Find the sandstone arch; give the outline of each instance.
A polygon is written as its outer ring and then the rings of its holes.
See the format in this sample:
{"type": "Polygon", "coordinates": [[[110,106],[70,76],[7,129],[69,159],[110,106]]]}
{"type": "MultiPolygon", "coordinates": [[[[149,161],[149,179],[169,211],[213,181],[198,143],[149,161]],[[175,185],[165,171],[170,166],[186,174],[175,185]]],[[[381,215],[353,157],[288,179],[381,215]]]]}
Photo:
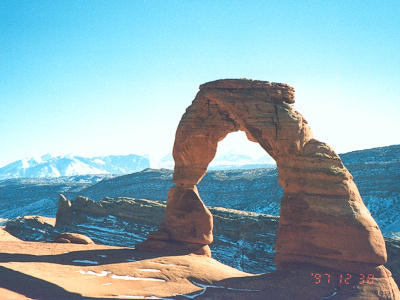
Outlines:
{"type": "Polygon", "coordinates": [[[211,82],[201,85],[198,94],[183,116],[178,126],[173,152],[175,167],[173,180],[176,185],[171,188],[168,195],[166,217],[158,232],[151,234],[147,244],[158,245],[169,242],[178,242],[191,251],[210,255],[208,246],[212,241],[212,216],[201,200],[196,187],[206,172],[208,165],[215,156],[217,145],[228,133],[240,130],[245,132],[249,140],[259,143],[266,152],[276,160],[279,174],[279,182],[285,191],[281,203],[280,223],[276,244],[276,264],[279,269],[290,263],[310,263],[328,267],[357,271],[361,268],[373,268],[383,265],[387,258],[384,240],[376,223],[364,205],[351,175],[342,163],[338,155],[326,144],[314,139],[311,130],[303,116],[293,108],[294,98],[294,89],[288,85],[263,81],[255,81],[243,79],[231,79],[211,82]]]}

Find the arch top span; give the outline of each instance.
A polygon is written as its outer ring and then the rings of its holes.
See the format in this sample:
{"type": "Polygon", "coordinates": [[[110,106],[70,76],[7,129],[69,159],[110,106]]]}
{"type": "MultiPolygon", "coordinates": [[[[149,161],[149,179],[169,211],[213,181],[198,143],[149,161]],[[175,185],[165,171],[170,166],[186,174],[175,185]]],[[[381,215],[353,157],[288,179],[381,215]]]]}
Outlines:
{"type": "Polygon", "coordinates": [[[289,85],[264,81],[241,79],[224,79],[203,84],[192,103],[186,110],[177,128],[173,152],[175,163],[173,182],[177,185],[172,187],[168,195],[165,221],[161,224],[159,232],[150,236],[150,239],[185,243],[187,249],[202,249],[203,253],[210,254],[208,246],[212,241],[213,222],[211,213],[203,203],[197,190],[196,185],[206,173],[208,165],[215,156],[218,144],[228,133],[239,130],[244,131],[250,140],[258,143],[277,163],[280,184],[285,191],[282,200],[279,227],[276,242],[276,263],[278,268],[288,263],[309,263],[341,269],[350,266],[355,270],[361,266],[377,266],[386,263],[386,250],[383,237],[376,223],[365,206],[351,175],[345,167],[338,156],[330,146],[313,138],[312,132],[305,118],[293,108],[294,98],[294,89],[289,85]]]}
{"type": "Polygon", "coordinates": [[[279,83],[266,81],[255,80],[245,79],[221,79],[202,84],[199,88],[200,91],[210,89],[218,89],[227,91],[231,90],[262,90],[266,91],[269,99],[273,101],[284,102],[291,103],[291,104],[295,102],[294,92],[295,92],[294,88],[289,85],[283,83],[279,83]]]}
{"type": "Polygon", "coordinates": [[[294,101],[294,88],[286,84],[244,79],[224,79],[206,83],[200,86],[200,90],[182,117],[177,129],[173,151],[175,163],[174,182],[179,185],[194,185],[198,183],[206,172],[208,165],[215,156],[218,143],[229,133],[240,130],[244,131],[248,139],[259,144],[279,165],[282,157],[299,152],[304,145],[312,138],[312,133],[305,120],[291,105],[294,101]]]}

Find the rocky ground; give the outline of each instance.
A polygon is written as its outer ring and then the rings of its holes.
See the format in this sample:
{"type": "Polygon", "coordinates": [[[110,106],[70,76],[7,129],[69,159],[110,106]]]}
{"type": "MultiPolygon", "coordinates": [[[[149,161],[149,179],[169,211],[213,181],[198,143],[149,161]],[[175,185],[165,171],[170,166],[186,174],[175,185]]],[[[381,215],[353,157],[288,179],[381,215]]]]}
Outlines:
{"type": "Polygon", "coordinates": [[[312,266],[292,266],[290,270],[275,271],[265,274],[252,274],[243,272],[223,264],[212,258],[190,254],[189,255],[159,254],[142,252],[133,248],[88,244],[66,244],[43,242],[27,242],[16,239],[0,229],[0,289],[1,299],[154,299],[288,299],[397,299],[395,295],[386,294],[377,285],[380,277],[360,285],[358,274],[351,274],[354,278],[342,283],[338,282],[341,274],[336,271],[312,266]],[[372,292],[378,288],[381,298],[372,296],[372,292]],[[326,277],[318,278],[316,274],[328,274],[330,281],[326,277]]]}
{"type": "Polygon", "coordinates": [[[182,295],[182,298],[192,298],[203,291],[203,287],[197,283],[214,282],[233,277],[246,277],[251,275],[221,264],[214,259],[192,255],[178,256],[162,256],[156,257],[139,252],[131,248],[113,247],[101,245],[83,245],[33,242],[11,241],[2,233],[0,247],[0,293],[2,299],[88,299],[97,298],[136,299],[155,299],[173,297],[182,295]]]}
{"type": "MultiPolygon", "coordinates": [[[[0,288],[6,289],[10,299],[28,298],[37,299],[42,289],[49,290],[49,294],[40,295],[39,299],[55,299],[50,296],[53,291],[61,299],[86,299],[102,297],[145,299],[144,297],[157,297],[166,299],[330,299],[325,297],[343,295],[361,287],[351,287],[359,274],[353,274],[353,281],[347,285],[338,283],[341,274],[335,271],[311,266],[293,266],[290,271],[276,271],[273,261],[275,236],[279,218],[263,214],[252,213],[220,208],[211,208],[215,224],[215,240],[212,245],[212,259],[192,255],[160,254],[145,253],[134,249],[136,244],[144,240],[148,232],[154,230],[164,215],[165,205],[156,201],[140,199],[119,198],[115,199],[109,198],[98,202],[82,197],[73,201],[70,208],[59,211],[58,218],[69,217],[71,223],[54,226],[56,219],[37,216],[19,218],[8,222],[6,227],[13,235],[0,230],[0,237],[3,241],[0,246],[1,278],[16,278],[0,284],[0,288]],[[58,233],[67,231],[80,233],[91,237],[97,245],[56,244],[51,242],[58,233]],[[28,279],[41,288],[33,289],[23,288],[13,282],[23,282],[28,279]],[[332,280],[329,284],[325,275],[319,283],[317,274],[329,274],[332,280]],[[20,241],[15,236],[20,238],[37,242],[20,241]]],[[[396,281],[400,283],[400,242],[392,239],[386,239],[389,260],[386,266],[392,271],[396,281]]],[[[368,283],[363,288],[372,288],[368,283]]]]}

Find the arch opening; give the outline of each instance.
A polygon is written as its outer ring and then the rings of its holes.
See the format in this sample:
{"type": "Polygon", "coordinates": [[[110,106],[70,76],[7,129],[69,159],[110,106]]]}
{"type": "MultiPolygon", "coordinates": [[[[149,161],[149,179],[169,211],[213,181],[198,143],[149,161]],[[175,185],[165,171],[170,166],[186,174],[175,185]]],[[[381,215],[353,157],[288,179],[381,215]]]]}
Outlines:
{"type": "Polygon", "coordinates": [[[243,130],[239,130],[235,132],[228,133],[224,139],[218,142],[217,151],[215,156],[208,166],[208,170],[222,170],[231,168],[238,169],[246,169],[266,167],[275,167],[277,162],[257,143],[249,140],[243,130]]]}
{"type": "Polygon", "coordinates": [[[199,193],[206,206],[221,207],[251,212],[264,213],[276,216],[280,215],[280,200],[283,195],[283,190],[278,181],[278,176],[275,161],[257,143],[248,140],[244,132],[240,131],[230,133],[222,140],[218,142],[216,154],[214,158],[210,163],[205,177],[199,182],[198,187],[199,193]]]}
{"type": "Polygon", "coordinates": [[[261,273],[275,270],[274,258],[275,254],[275,241],[279,219],[280,207],[280,200],[283,194],[283,190],[278,182],[276,163],[257,143],[248,140],[244,132],[240,130],[228,134],[223,140],[219,141],[215,157],[210,163],[206,174],[198,185],[198,189],[200,197],[213,215],[213,241],[210,246],[214,259],[243,271],[261,273]],[[262,235],[259,228],[264,228],[262,235]],[[251,213],[251,219],[247,212],[251,213]]]}

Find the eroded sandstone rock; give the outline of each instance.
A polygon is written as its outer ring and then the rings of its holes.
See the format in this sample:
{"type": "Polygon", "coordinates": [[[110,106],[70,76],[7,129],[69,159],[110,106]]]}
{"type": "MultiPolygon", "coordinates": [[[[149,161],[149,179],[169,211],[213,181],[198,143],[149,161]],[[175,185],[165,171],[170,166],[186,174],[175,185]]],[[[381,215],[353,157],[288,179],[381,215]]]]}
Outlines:
{"type": "Polygon", "coordinates": [[[279,182],[284,190],[284,195],[281,201],[281,215],[276,243],[276,264],[279,269],[294,263],[309,263],[353,272],[364,271],[371,271],[384,278],[390,277],[382,265],[386,263],[387,257],[384,240],[379,228],[362,201],[361,197],[351,175],[342,163],[339,157],[330,146],[313,138],[312,132],[303,116],[291,105],[294,101],[294,88],[284,84],[238,79],[213,81],[202,85],[192,104],[187,108],[178,126],[173,151],[175,165],[173,181],[177,185],[171,188],[167,202],[166,220],[160,227],[160,233],[151,235],[150,240],[160,238],[164,240],[204,244],[212,243],[212,219],[209,212],[202,202],[197,192],[196,186],[206,173],[208,165],[215,156],[218,144],[228,133],[243,130],[251,141],[258,142],[265,151],[276,160],[279,176],[279,182]]]}
{"type": "Polygon", "coordinates": [[[56,217],[56,226],[68,225],[70,224],[72,219],[71,202],[62,194],[59,195],[58,207],[56,217]]]}

